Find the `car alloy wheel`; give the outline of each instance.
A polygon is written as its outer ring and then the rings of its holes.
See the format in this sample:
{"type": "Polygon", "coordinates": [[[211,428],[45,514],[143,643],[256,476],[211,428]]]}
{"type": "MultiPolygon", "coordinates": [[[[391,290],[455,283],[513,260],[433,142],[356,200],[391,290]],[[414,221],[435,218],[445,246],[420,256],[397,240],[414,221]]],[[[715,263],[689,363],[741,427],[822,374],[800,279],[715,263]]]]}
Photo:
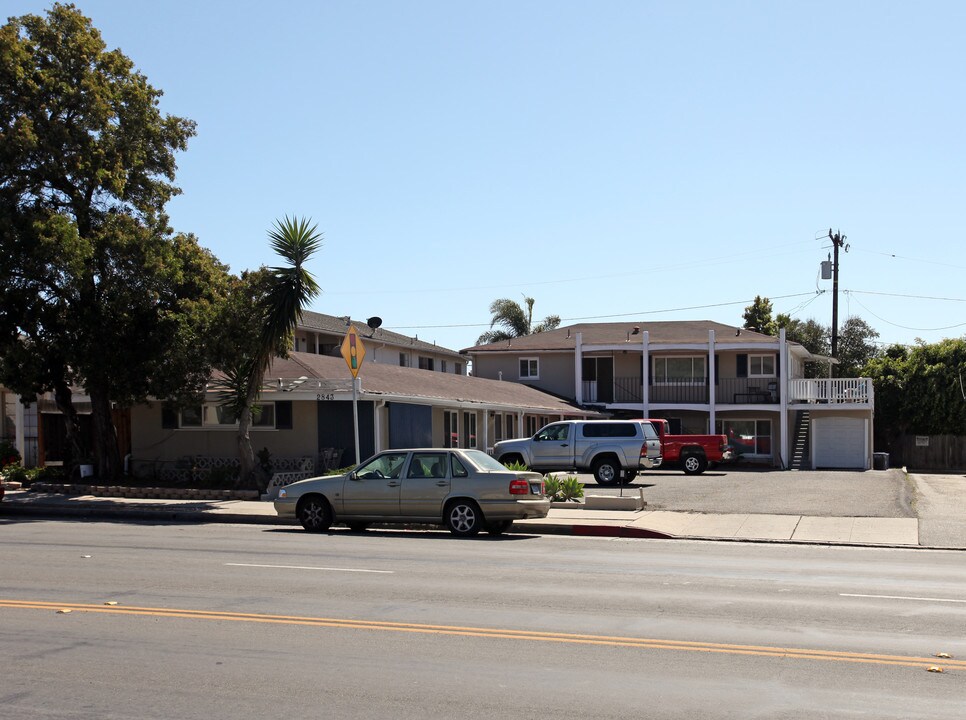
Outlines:
{"type": "Polygon", "coordinates": [[[482,523],[482,515],[474,503],[464,501],[458,501],[449,506],[447,514],[447,528],[456,536],[471,536],[479,533],[482,523]]]}
{"type": "Polygon", "coordinates": [[[326,501],[320,497],[311,497],[306,499],[299,505],[297,513],[300,522],[304,529],[310,532],[324,532],[328,530],[331,525],[332,521],[331,511],[326,501]]]}

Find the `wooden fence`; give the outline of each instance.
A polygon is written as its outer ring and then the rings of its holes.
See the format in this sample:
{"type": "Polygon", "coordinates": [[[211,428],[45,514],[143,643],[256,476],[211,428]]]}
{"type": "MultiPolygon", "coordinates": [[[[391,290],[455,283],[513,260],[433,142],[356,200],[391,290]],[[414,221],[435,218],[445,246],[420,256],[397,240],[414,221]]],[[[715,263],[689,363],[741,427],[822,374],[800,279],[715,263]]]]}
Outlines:
{"type": "Polygon", "coordinates": [[[928,436],[902,435],[891,449],[890,463],[894,467],[905,466],[911,470],[926,470],[941,471],[966,469],[966,436],[950,435],[936,435],[928,436]]]}

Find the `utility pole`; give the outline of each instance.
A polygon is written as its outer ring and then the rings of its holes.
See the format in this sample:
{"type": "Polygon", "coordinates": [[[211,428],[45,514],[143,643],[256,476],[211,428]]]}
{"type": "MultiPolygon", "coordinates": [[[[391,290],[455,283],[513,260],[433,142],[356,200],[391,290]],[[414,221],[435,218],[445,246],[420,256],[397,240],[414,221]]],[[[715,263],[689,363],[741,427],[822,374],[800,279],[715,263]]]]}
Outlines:
{"type": "Polygon", "coordinates": [[[838,232],[834,233],[830,227],[828,235],[833,244],[833,257],[832,261],[833,283],[832,314],[831,341],[831,354],[833,358],[837,358],[838,330],[838,288],[839,266],[839,250],[842,246],[847,253],[849,246],[845,244],[846,236],[838,232]]]}

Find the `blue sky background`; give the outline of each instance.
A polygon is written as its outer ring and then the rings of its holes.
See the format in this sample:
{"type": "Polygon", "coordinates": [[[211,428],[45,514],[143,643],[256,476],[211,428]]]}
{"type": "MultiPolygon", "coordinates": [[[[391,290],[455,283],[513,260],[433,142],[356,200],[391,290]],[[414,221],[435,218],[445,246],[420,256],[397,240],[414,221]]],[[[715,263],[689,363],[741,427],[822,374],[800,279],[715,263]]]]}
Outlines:
{"type": "MultiPolygon", "coordinates": [[[[831,281],[819,280],[819,264],[829,253],[828,227],[846,233],[851,250],[841,257],[839,313],[863,317],[889,343],[932,342],[966,333],[964,100],[966,3],[956,2],[435,2],[300,2],[83,0],[77,4],[102,32],[109,48],[119,47],[164,95],[161,110],[196,120],[199,133],[179,159],[180,196],[168,206],[175,230],[192,232],[234,271],[275,263],[266,235],[274,220],[287,214],[310,216],[325,234],[324,246],[310,266],[325,291],[310,309],[360,319],[381,315],[385,327],[454,349],[471,346],[488,326],[492,299],[534,297],[536,319],[556,312],[566,325],[579,321],[707,319],[740,326],[744,307],[756,294],[771,297],[776,311],[831,324],[831,281]]],[[[6,0],[4,16],[44,12],[51,3],[6,0]]]]}

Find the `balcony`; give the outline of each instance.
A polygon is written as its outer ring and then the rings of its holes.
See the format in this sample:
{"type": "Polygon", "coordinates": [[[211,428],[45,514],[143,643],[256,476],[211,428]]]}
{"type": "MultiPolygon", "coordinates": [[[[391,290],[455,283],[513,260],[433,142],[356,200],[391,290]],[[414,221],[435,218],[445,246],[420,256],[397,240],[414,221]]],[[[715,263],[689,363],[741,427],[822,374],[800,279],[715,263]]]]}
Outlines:
{"type": "MultiPolygon", "coordinates": [[[[847,403],[871,403],[873,395],[872,382],[869,378],[843,378],[839,379],[796,379],[788,382],[788,402],[792,404],[809,403],[842,404],[847,403]]],[[[718,378],[714,388],[715,406],[736,405],[776,405],[780,403],[780,378],[718,378]]],[[[589,403],[614,404],[631,404],[643,402],[642,377],[619,377],[614,379],[613,385],[604,385],[596,381],[583,381],[583,401],[589,403]]],[[[649,385],[648,392],[649,404],[704,405],[710,404],[709,385],[704,382],[672,382],[649,385]]]]}
{"type": "Polygon", "coordinates": [[[873,384],[871,378],[833,378],[831,379],[797,379],[789,381],[788,399],[791,404],[810,403],[833,404],[871,404],[873,400],[873,384]]]}

